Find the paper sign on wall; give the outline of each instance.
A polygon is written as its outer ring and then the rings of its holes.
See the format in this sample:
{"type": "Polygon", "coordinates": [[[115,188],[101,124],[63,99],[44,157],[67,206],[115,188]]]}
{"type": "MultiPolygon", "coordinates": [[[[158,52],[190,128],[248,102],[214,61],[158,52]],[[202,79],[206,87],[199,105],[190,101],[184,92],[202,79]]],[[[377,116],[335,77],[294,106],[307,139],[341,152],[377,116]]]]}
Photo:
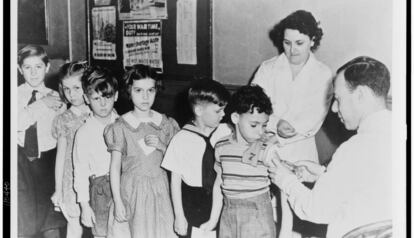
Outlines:
{"type": "Polygon", "coordinates": [[[124,63],[124,67],[131,66],[135,64],[141,64],[148,65],[154,68],[158,68],[162,73],[163,67],[162,57],[161,40],[161,21],[130,21],[128,22],[124,22],[123,29],[123,45],[124,63]]]}
{"type": "Polygon", "coordinates": [[[178,0],[177,5],[177,62],[180,64],[184,64],[197,65],[197,56],[196,33],[196,29],[197,25],[196,18],[196,9],[197,11],[196,2],[198,1],[190,0],[178,0]]]}
{"type": "Polygon", "coordinates": [[[128,20],[149,19],[167,19],[167,0],[118,0],[119,18],[121,20],[128,20]]]}
{"type": "Polygon", "coordinates": [[[115,60],[116,58],[116,11],[114,6],[110,6],[106,7],[92,8],[92,56],[94,59],[105,60],[115,60]]]}

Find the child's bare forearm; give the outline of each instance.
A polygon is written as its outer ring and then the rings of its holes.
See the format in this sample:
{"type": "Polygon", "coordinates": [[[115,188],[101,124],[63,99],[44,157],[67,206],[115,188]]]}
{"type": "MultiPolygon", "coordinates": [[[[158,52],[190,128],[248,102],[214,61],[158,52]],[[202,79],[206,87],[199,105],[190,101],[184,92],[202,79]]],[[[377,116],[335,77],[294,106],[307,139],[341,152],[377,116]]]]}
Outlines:
{"type": "Polygon", "coordinates": [[[114,151],[113,150],[111,158],[110,173],[110,179],[111,187],[113,195],[114,203],[118,204],[122,202],[120,192],[120,180],[121,160],[121,156],[120,152],[114,151]]]}
{"type": "Polygon", "coordinates": [[[171,184],[171,190],[172,200],[174,211],[175,217],[184,217],[184,212],[182,204],[182,199],[181,184],[182,182],[181,177],[180,175],[173,172],[172,171],[171,184]]]}
{"type": "Polygon", "coordinates": [[[221,182],[222,184],[221,175],[219,174],[217,174],[217,179],[216,177],[215,183],[213,189],[213,201],[212,208],[209,220],[215,224],[218,222],[223,204],[223,195],[221,189],[221,182]]]}

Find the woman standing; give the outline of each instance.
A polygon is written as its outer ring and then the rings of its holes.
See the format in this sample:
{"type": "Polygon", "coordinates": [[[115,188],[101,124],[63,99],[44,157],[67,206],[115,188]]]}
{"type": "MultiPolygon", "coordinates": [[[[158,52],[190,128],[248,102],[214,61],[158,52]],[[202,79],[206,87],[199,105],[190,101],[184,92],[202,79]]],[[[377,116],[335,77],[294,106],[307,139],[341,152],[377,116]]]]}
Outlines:
{"type": "MultiPolygon", "coordinates": [[[[319,46],[323,33],[317,22],[311,13],[303,10],[297,10],[282,20],[270,31],[269,35],[280,54],[262,63],[257,72],[252,82],[262,87],[271,99],[274,112],[270,119],[268,129],[273,130],[278,134],[280,145],[279,154],[282,159],[293,163],[300,160],[309,160],[318,162],[318,155],[315,140],[315,135],[320,128],[329,109],[332,85],[332,72],[326,65],[316,59],[313,53],[319,46]]],[[[286,200],[282,193],[282,223],[279,237],[291,237],[292,223],[292,215],[286,200]]]]}

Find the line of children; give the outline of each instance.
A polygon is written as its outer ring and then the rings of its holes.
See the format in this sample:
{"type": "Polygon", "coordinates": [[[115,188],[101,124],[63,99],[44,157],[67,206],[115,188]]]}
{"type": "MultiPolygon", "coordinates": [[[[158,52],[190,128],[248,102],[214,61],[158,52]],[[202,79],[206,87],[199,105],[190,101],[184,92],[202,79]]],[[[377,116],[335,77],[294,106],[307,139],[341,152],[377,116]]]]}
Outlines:
{"type": "Polygon", "coordinates": [[[63,102],[61,101],[57,92],[45,86],[45,78],[50,66],[48,56],[42,47],[32,45],[28,45],[19,50],[18,55],[18,70],[24,76],[25,83],[19,86],[17,90],[18,94],[18,123],[17,127],[18,147],[18,163],[18,237],[31,237],[40,233],[45,237],[59,237],[59,228],[65,225],[64,217],[59,213],[55,211],[50,199],[53,193],[55,186],[54,172],[56,151],[56,140],[51,133],[52,122],[55,116],[63,112],[66,108],[63,102]]]}
{"type": "Polygon", "coordinates": [[[167,174],[160,166],[167,146],[171,138],[175,135],[179,128],[175,120],[157,112],[151,109],[161,82],[160,77],[156,71],[148,66],[142,65],[135,65],[124,76],[126,91],[134,106],[133,110],[124,114],[114,123],[107,127],[104,134],[111,156],[111,165],[110,178],[115,206],[115,218],[117,222],[128,222],[132,238],[143,237],[152,238],[171,238],[176,237],[173,228],[173,214],[169,192],[167,174]]]}
{"type": "Polygon", "coordinates": [[[55,172],[55,191],[51,199],[55,206],[59,208],[62,212],[67,221],[67,237],[76,238],[81,238],[83,229],[80,223],[80,209],[76,199],[76,194],[73,188],[73,166],[72,157],[73,145],[75,134],[79,127],[82,126],[90,115],[90,108],[85,104],[84,97],[84,93],[82,86],[81,78],[85,70],[86,65],[85,62],[73,62],[64,64],[59,71],[59,92],[61,97],[65,102],[70,104],[70,108],[61,114],[55,117],[52,128],[52,135],[57,141],[57,148],[55,172]]]}
{"type": "MultiPolygon", "coordinates": [[[[151,109],[160,85],[160,77],[150,66],[136,65],[126,72],[123,79],[125,91],[134,105],[134,109],[119,117],[113,108],[118,96],[118,82],[108,71],[99,67],[84,68],[82,62],[67,63],[60,69],[60,85],[61,97],[72,106],[62,114],[64,104],[48,90],[39,104],[34,103],[26,106],[28,99],[19,104],[26,114],[19,112],[19,123],[31,115],[31,120],[40,117],[38,128],[51,139],[50,145],[58,143],[58,153],[53,152],[49,161],[56,159],[56,186],[48,184],[49,193],[45,211],[53,212],[53,206],[49,199],[62,211],[68,223],[67,237],[82,237],[82,230],[79,219],[85,227],[91,227],[94,237],[180,237],[191,237],[194,227],[207,231],[215,230],[220,217],[219,237],[276,237],[269,192],[269,179],[263,153],[252,154],[251,151],[261,151],[265,145],[264,134],[269,115],[273,112],[270,101],[259,86],[244,86],[233,95],[231,119],[235,126],[233,130],[226,124],[220,124],[230,95],[223,85],[215,81],[205,80],[195,81],[188,92],[188,100],[193,112],[193,119],[180,130],[175,120],[151,109]],[[171,196],[166,172],[163,168],[171,172],[171,196]],[[40,108],[49,110],[47,114],[40,115],[40,108]],[[39,110],[39,114],[34,114],[30,109],[39,110]],[[39,125],[49,121],[48,127],[39,125]],[[91,115],[86,103],[91,108],[91,115]]],[[[25,87],[36,88],[34,81],[42,86],[48,63],[43,52],[19,58],[19,66],[26,80],[25,87]],[[26,71],[36,71],[31,74],[26,71]]],[[[28,205],[27,187],[23,182],[32,162],[22,143],[24,130],[19,130],[19,187],[19,208],[28,205]]],[[[33,215],[19,209],[19,236],[24,227],[34,222],[21,219],[24,215],[33,215]]],[[[53,167],[48,166],[47,175],[53,174],[53,167]]],[[[33,123],[26,122],[26,129],[33,123]]],[[[48,161],[42,158],[33,161],[48,161]]],[[[46,182],[55,181],[52,177],[46,182]]],[[[43,223],[40,232],[45,229],[43,223]]],[[[47,218],[41,221],[51,221],[47,218]]]]}

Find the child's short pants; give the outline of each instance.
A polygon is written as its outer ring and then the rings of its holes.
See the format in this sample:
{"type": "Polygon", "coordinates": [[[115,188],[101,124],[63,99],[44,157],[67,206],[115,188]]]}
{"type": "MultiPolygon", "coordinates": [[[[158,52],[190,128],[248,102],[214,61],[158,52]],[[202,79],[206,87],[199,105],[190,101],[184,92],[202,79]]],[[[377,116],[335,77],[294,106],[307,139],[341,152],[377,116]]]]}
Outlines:
{"type": "Polygon", "coordinates": [[[269,191],[265,193],[251,198],[239,199],[234,199],[224,198],[224,204],[221,216],[219,228],[219,238],[253,238],[255,237],[272,238],[276,237],[276,226],[273,217],[273,213],[269,191]]]}
{"type": "Polygon", "coordinates": [[[95,225],[92,229],[93,236],[107,236],[108,223],[110,207],[113,201],[111,192],[109,175],[99,176],[100,177],[90,176],[90,203],[91,207],[94,212],[96,221],[95,220],[95,225]]]}

